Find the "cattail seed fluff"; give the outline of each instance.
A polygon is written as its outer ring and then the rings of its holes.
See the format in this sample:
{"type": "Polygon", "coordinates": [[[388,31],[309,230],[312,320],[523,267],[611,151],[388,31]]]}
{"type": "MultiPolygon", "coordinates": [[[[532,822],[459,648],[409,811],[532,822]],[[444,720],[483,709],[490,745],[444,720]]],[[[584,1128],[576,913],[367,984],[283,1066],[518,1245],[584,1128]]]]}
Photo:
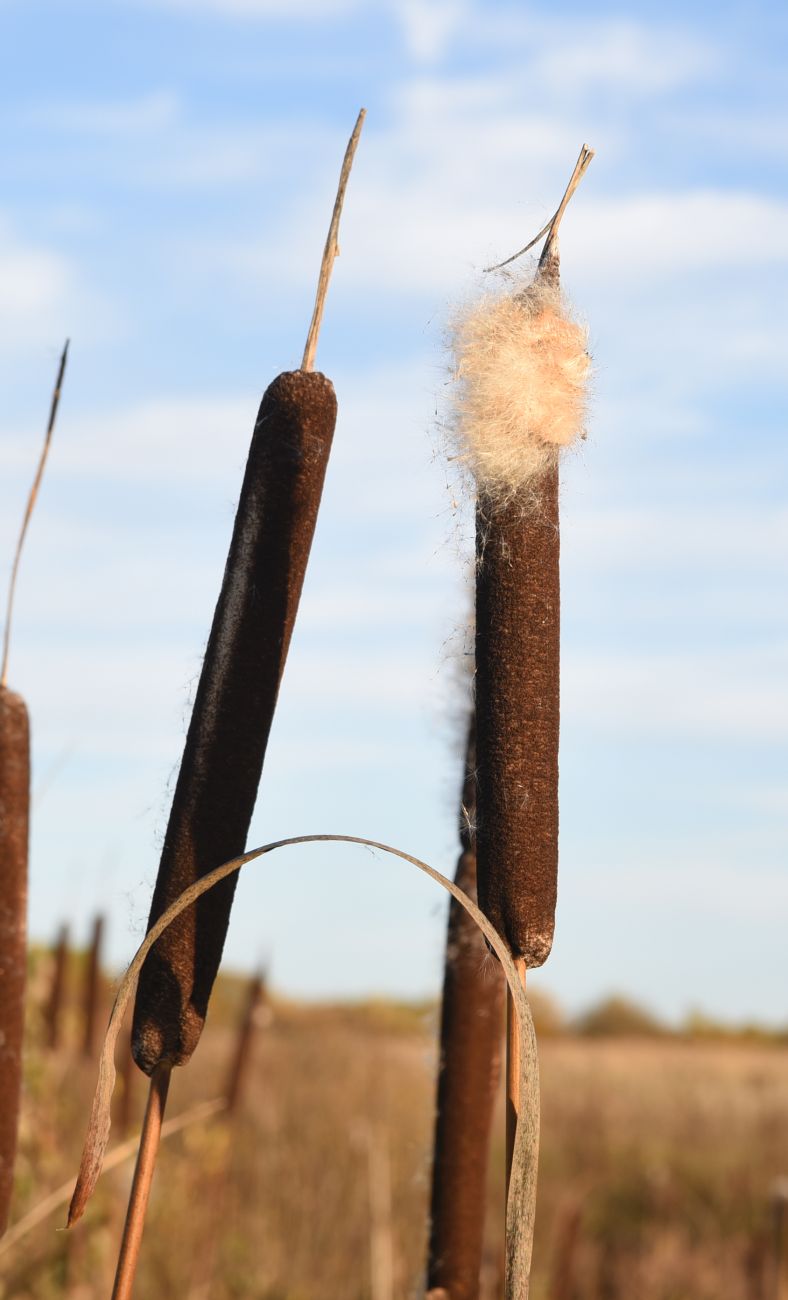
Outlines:
{"type": "Polygon", "coordinates": [[[30,768],[29,725],[27,709],[21,697],[0,685],[0,1234],[5,1231],[13,1185],[22,1077],[22,1051],[26,970],[26,926],[30,768]]]}
{"type": "Polygon", "coordinates": [[[561,295],[555,259],[526,289],[507,298],[481,302],[460,320],[455,335],[458,387],[455,428],[461,457],[473,472],[477,486],[476,691],[478,782],[478,887],[480,906],[527,967],[541,966],[552,948],[558,861],[559,620],[560,614],[558,480],[559,455],[583,434],[589,361],[584,330],[572,320],[561,295]]]}
{"type": "MultiPolygon", "coordinates": [[[[149,927],[189,884],[244,850],[285,661],[293,629],[315,525],[336,419],[336,398],[330,381],[318,372],[295,371],[278,375],[263,396],[252,440],[227,563],[193,709],[150,912],[149,927]]],[[[222,952],[237,878],[233,874],[179,916],[154,945],[141,971],[133,1024],[133,1052],[138,1065],[149,1075],[161,1060],[184,1065],[198,1043],[222,952]]]]}
{"type": "Polygon", "coordinates": [[[457,385],[452,427],[458,456],[473,474],[479,488],[492,501],[501,502],[514,495],[521,495],[521,504],[528,504],[528,491],[549,468],[557,464],[561,450],[570,447],[582,434],[585,419],[587,384],[590,366],[586,330],[572,319],[556,278],[540,275],[525,290],[506,296],[487,296],[457,316],[452,333],[457,385]]]}

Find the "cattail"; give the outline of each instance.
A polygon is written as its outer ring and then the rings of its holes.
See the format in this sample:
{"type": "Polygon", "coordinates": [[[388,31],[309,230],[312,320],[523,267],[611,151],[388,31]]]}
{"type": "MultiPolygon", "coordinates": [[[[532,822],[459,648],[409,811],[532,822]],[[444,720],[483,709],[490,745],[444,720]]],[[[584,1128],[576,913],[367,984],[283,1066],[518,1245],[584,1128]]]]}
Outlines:
{"type": "MultiPolygon", "coordinates": [[[[279,375],[264,394],[254,430],[221,592],[214,617],[178,778],[149,917],[149,927],[189,884],[244,849],[310,550],[336,419],[336,399],[331,381],[311,369],[330,267],[336,254],[339,212],[363,118],[363,110],[348,146],[323,261],[315,310],[307,341],[302,370],[279,375]]],[[[236,883],[233,876],[179,918],[156,943],[142,969],[134,1012],[133,1049],[138,1066],[150,1075],[159,1063],[186,1064],[199,1041],[222,952],[236,883]]]]}
{"type": "Polygon", "coordinates": [[[240,1102],[250,1062],[255,1031],[260,1019],[260,1014],[266,1000],[266,977],[263,971],[258,970],[253,975],[248,986],[242,1019],[239,1027],[235,1051],[230,1069],[226,1091],[227,1112],[231,1115],[236,1113],[240,1102]]]}
{"type": "Polygon", "coordinates": [[[64,923],[60,928],[53,954],[53,968],[49,994],[45,1011],[45,1019],[47,1043],[50,1050],[56,1050],[61,1044],[61,1022],[65,996],[67,969],[68,969],[70,933],[68,924],[64,923]]]}
{"type": "MultiPolygon", "coordinates": [[[[467,913],[453,898],[450,903],[442,1004],[436,1126],[435,1130],[428,1274],[428,1289],[433,1292],[443,1288],[453,1300],[476,1300],[479,1290],[487,1193],[487,1173],[490,1133],[500,1070],[503,1037],[504,983],[500,967],[490,961],[482,934],[467,913]]],[[[461,849],[454,882],[472,898],[476,898],[476,780],[475,727],[470,721],[459,826],[461,849]]]]}
{"type": "MultiPolygon", "coordinates": [[[[570,190],[551,225],[535,281],[510,296],[482,301],[459,321],[455,334],[459,394],[456,425],[461,454],[475,475],[477,488],[476,697],[478,783],[478,888],[481,907],[525,968],[540,966],[552,946],[557,882],[559,690],[559,555],[558,462],[561,451],[582,435],[589,364],[585,331],[572,319],[558,283],[557,226],[570,190]]],[[[590,151],[583,150],[570,191],[590,161],[590,151]]]]}
{"type": "Polygon", "coordinates": [[[11,570],[0,671],[0,1236],[6,1228],[13,1183],[22,1077],[22,1049],[26,971],[26,925],[30,790],[30,733],[28,713],[23,699],[6,687],[15,587],[23,545],[41,482],[54,429],[68,353],[68,341],[61,356],[51,403],[45,441],[27,503],[11,570]]]}
{"type": "Polygon", "coordinates": [[[83,1035],[82,1052],[86,1058],[91,1059],[95,1056],[97,1032],[101,1008],[102,983],[101,960],[105,920],[103,916],[98,915],[94,919],[89,947],[87,951],[84,971],[82,1007],[83,1017],[83,1035]]]}
{"type": "Polygon", "coordinates": [[[0,1234],[5,1231],[12,1192],[22,1074],[22,1050],[26,964],[26,926],[30,775],[28,714],[23,699],[2,685],[0,689],[0,1234]]]}
{"type": "MultiPolygon", "coordinates": [[[[321,373],[296,371],[279,375],[264,395],[255,427],[223,583],[208,644],[176,788],[149,919],[149,927],[189,884],[223,861],[243,852],[312,540],[336,417],[336,401],[331,383],[321,373]]],[[[143,968],[135,1008],[132,1048],[139,1067],[149,1074],[164,1059],[180,1066],[188,1061],[199,1040],[224,943],[236,881],[233,876],[175,921],[153,948],[143,968]]]]}
{"type": "MultiPolygon", "coordinates": [[[[548,957],[553,941],[558,869],[559,619],[559,457],[583,435],[589,361],[586,333],[572,317],[560,289],[557,233],[565,208],[594,154],[584,146],[556,215],[537,238],[547,235],[535,279],[504,296],[488,298],[469,309],[456,325],[454,343],[459,384],[455,426],[460,455],[476,480],[476,695],[478,892],[480,908],[507,944],[523,985],[527,969],[540,966],[548,957]]],[[[525,1229],[508,1212],[517,1201],[519,1173],[514,1177],[514,1158],[518,1132],[538,1150],[539,1112],[538,1071],[534,1060],[528,1076],[521,1069],[520,1019],[510,995],[507,999],[506,1150],[507,1226],[505,1291],[510,1296],[520,1264],[529,1271],[533,1222],[525,1229]]]]}

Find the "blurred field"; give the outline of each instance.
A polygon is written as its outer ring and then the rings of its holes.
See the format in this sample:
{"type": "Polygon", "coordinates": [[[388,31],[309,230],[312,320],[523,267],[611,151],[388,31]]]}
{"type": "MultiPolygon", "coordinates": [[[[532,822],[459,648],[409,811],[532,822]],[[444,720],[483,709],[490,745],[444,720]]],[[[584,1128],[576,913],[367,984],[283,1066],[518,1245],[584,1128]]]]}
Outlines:
{"type": "MultiPolygon", "coordinates": [[[[367,1300],[371,1292],[370,1246],[392,1254],[395,1297],[419,1296],[425,1252],[437,1019],[435,1008],[385,1004],[323,1008],[276,1003],[258,1028],[242,1109],[232,1126],[220,1116],[173,1137],[163,1144],[135,1295],[230,1300],[367,1300]]],[[[778,1176],[788,1174],[788,1049],[785,1044],[556,1033],[555,1018],[542,1008],[543,1141],[532,1297],[536,1300],[772,1300],[776,1296],[770,1191],[778,1176]]],[[[94,1065],[79,1058],[77,1013],[72,1004],[62,1049],[44,1051],[37,1005],[45,994],[48,961],[42,958],[32,985],[27,1084],[14,1220],[75,1173],[95,1075],[94,1065]]],[[[69,1234],[58,1232],[65,1210],[35,1229],[0,1259],[1,1295],[15,1300],[108,1297],[131,1170],[129,1163],[104,1178],[83,1222],[69,1234]]],[[[242,982],[224,977],[193,1065],[174,1075],[168,1115],[223,1093],[245,989],[242,982]]],[[[502,1122],[500,1114],[491,1181],[486,1297],[500,1295],[502,1122]]],[[[138,1072],[133,1081],[133,1113],[140,1119],[146,1083],[138,1072]]]]}

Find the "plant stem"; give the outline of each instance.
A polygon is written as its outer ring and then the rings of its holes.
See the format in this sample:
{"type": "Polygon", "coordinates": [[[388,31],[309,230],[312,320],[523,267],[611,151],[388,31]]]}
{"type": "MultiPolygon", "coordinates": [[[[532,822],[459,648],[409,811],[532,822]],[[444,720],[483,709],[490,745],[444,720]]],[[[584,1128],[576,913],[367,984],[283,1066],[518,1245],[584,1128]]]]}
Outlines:
{"type": "Polygon", "coordinates": [[[366,111],[363,107],[359,113],[345,152],[333,211],[320,269],[315,304],[307,338],[301,369],[307,371],[313,370],[317,345],[329,282],[335,258],[339,255],[338,231],[346,189],[366,111]]]}
{"type": "Polygon", "coordinates": [[[137,1159],[111,1300],[130,1300],[132,1293],[145,1221],[146,1210],[160,1142],[164,1114],[171,1075],[171,1064],[164,1060],[155,1069],[152,1075],[137,1159]]]}
{"type": "Polygon", "coordinates": [[[528,252],[546,235],[547,237],[540,259],[540,268],[548,261],[552,254],[552,246],[555,239],[566,208],[594,156],[594,151],[585,144],[583,144],[572,174],[558,208],[555,213],[535,237],[531,239],[527,245],[500,263],[484,268],[484,274],[502,269],[528,252]]]}
{"type": "MultiPolygon", "coordinates": [[[[507,990],[506,1057],[506,1171],[505,1178],[506,1196],[508,1197],[513,1152],[521,1104],[520,1087],[520,1045],[518,1020],[514,1006],[511,991],[507,990]]],[[[523,958],[514,958],[514,965],[524,990],[526,986],[526,966],[523,958]]]]}
{"type": "Polygon", "coordinates": [[[48,455],[59,405],[70,340],[66,341],[60,360],[51,402],[50,411],[45,440],[28,500],[14,557],[8,595],[3,645],[2,664],[0,671],[0,686],[6,686],[14,598],[20,558],[29,522],[34,508],[48,455]]]}

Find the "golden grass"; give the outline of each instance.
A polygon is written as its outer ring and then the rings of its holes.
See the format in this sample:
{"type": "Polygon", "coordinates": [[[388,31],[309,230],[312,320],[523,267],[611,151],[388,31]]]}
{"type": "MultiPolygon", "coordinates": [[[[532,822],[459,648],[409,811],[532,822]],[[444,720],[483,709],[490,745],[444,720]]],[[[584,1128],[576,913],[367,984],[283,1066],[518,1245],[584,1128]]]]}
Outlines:
{"type": "MultiPolygon", "coordinates": [[[[370,1297],[369,1135],[387,1147],[390,1160],[395,1296],[418,1296],[426,1249],[436,1025],[432,1009],[366,1004],[312,1008],[279,1002],[271,1025],[259,1034],[241,1113],[232,1131],[219,1119],[176,1136],[161,1150],[136,1294],[226,1300],[364,1300],[370,1297]]],[[[765,1300],[769,1243],[769,1192],[774,1179],[788,1171],[788,1051],[786,1047],[684,1042],[671,1039],[588,1039],[557,1035],[542,1038],[543,1137],[532,1299],[553,1300],[554,1247],[579,1207],[580,1221],[562,1300],[720,1300],[765,1300]]],[[[95,1299],[108,1295],[131,1166],[103,1179],[84,1221],[71,1234],[55,1233],[56,1222],[42,1226],[0,1264],[0,1295],[18,1300],[95,1299]]],[[[95,1074],[78,1059],[75,1037],[54,1055],[36,1044],[41,1025],[33,1015],[14,1219],[75,1171],[95,1074]]],[[[199,1050],[189,1068],[174,1072],[170,1114],[221,1092],[234,1045],[233,1022],[243,1000],[243,983],[224,979],[199,1050]]],[[[490,1215],[486,1300],[497,1293],[501,1238],[499,1214],[490,1215]]],[[[500,1210],[504,1135],[499,1114],[489,1204],[500,1210]]],[[[139,1074],[134,1113],[141,1113],[146,1086],[139,1074]]]]}

